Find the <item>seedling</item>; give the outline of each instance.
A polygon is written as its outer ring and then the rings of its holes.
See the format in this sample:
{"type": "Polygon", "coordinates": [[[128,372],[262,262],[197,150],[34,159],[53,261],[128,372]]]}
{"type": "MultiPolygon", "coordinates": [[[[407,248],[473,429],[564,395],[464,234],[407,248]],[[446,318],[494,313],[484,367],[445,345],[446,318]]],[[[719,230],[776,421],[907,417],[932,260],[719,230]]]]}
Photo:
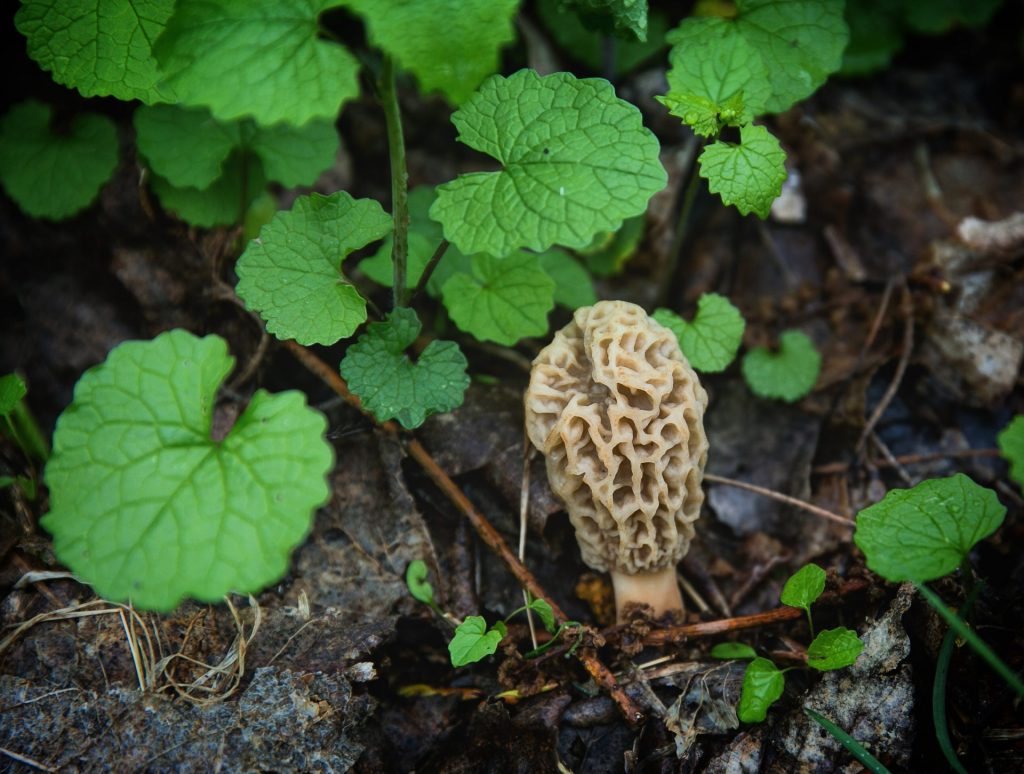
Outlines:
{"type": "Polygon", "coordinates": [[[23,453],[30,475],[0,476],[0,488],[17,485],[29,500],[34,500],[37,493],[37,476],[33,460],[45,462],[49,455],[49,450],[45,440],[34,418],[26,405],[27,386],[18,374],[11,373],[0,378],[0,416],[4,420],[0,432],[6,434],[23,453]]]}
{"type": "Polygon", "coordinates": [[[1017,482],[1019,486],[1024,487],[1024,415],[1017,415],[997,437],[998,446],[1010,465],[1010,478],[1017,482]]]}
{"type": "Polygon", "coordinates": [[[460,622],[455,616],[443,611],[434,598],[432,585],[427,581],[428,571],[425,563],[421,560],[416,560],[409,564],[406,575],[406,582],[412,596],[425,604],[456,628],[448,647],[452,665],[456,668],[480,661],[496,652],[501,641],[507,634],[507,622],[516,615],[529,610],[537,614],[546,630],[552,635],[547,643],[525,654],[526,658],[536,657],[554,645],[565,632],[579,629],[581,625],[574,621],[567,621],[556,627],[554,614],[548,602],[528,595],[527,604],[515,610],[503,619],[488,625],[482,616],[469,616],[460,622]]]}
{"type": "MultiPolygon", "coordinates": [[[[814,636],[811,605],[824,591],[825,572],[813,563],[804,566],[787,580],[780,597],[783,604],[806,610],[813,640],[807,650],[807,666],[820,671],[831,671],[852,665],[865,646],[855,632],[843,627],[826,630],[814,636]]],[[[785,673],[797,667],[780,669],[769,659],[758,656],[753,648],[739,643],[721,643],[711,650],[711,655],[716,658],[750,660],[744,674],[737,714],[741,721],[751,723],[764,721],[769,708],[781,697],[785,687],[785,673]]]]}
{"type": "MultiPolygon", "coordinates": [[[[711,140],[698,159],[700,177],[706,178],[710,190],[744,214],[754,213],[763,219],[768,216],[772,201],[778,196],[786,176],[785,155],[777,140],[765,127],[752,122],[759,115],[780,112],[814,92],[840,65],[849,33],[843,18],[843,0],[799,0],[783,3],[760,0],[736,0],[733,16],[697,16],[686,19],[668,35],[671,49],[668,94],[658,99],[698,135],[711,140]],[[738,129],[739,143],[724,139],[721,132],[728,127],[738,129]]],[[[683,222],[689,211],[684,207],[683,222]]]]}

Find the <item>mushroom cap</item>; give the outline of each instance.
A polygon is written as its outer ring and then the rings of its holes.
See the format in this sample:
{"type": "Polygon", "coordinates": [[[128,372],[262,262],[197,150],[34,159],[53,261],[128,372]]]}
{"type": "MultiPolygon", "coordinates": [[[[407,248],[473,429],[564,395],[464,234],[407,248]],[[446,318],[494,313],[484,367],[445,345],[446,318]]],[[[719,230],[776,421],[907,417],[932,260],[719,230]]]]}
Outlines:
{"type": "Polygon", "coordinates": [[[635,573],[654,571],[677,563],[688,550],[704,497],[701,486],[708,445],[702,422],[708,396],[679,347],[675,334],[650,318],[641,307],[624,301],[604,301],[576,310],[573,322],[555,334],[554,340],[534,359],[530,384],[525,397],[527,434],[534,446],[545,454],[550,487],[564,502],[576,532],[584,561],[595,570],[635,573]]]}

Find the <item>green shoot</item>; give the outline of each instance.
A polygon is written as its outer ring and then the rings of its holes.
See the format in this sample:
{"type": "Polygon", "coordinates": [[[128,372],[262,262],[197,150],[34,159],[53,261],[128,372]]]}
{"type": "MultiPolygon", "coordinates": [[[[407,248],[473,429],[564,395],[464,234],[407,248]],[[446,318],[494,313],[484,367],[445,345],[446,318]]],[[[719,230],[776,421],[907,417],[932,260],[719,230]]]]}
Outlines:
{"type": "Polygon", "coordinates": [[[819,566],[810,562],[799,570],[787,580],[781,593],[780,600],[783,604],[805,610],[807,615],[812,639],[814,636],[814,628],[811,613],[811,605],[824,592],[826,575],[824,570],[819,566]]]}
{"type": "Polygon", "coordinates": [[[844,731],[827,718],[809,707],[804,707],[804,712],[830,734],[862,764],[871,774],[889,774],[889,770],[863,747],[859,742],[844,731]]]}

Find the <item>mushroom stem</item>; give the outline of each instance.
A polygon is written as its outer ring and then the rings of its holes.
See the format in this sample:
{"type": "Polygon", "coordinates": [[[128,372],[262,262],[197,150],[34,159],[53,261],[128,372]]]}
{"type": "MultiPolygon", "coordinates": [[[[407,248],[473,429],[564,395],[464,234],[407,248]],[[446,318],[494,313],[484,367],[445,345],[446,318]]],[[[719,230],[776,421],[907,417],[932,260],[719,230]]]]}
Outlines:
{"type": "Polygon", "coordinates": [[[610,570],[615,594],[617,622],[624,622],[623,611],[628,603],[641,603],[653,607],[655,617],[670,611],[678,611],[682,613],[684,606],[676,576],[676,568],[674,564],[667,567],[648,572],[629,574],[619,570],[610,570]]]}

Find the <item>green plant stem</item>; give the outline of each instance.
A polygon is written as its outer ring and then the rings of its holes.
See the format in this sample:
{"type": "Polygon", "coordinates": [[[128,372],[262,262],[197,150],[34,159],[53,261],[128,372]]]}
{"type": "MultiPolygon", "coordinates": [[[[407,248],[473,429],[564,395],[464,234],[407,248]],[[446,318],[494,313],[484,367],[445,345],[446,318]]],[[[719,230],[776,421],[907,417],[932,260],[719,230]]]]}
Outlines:
{"type": "Polygon", "coordinates": [[[425,289],[429,279],[446,252],[450,243],[443,238],[426,265],[416,286],[408,300],[409,306],[413,303],[425,289]]]}
{"type": "MultiPolygon", "coordinates": [[[[955,632],[951,627],[946,633],[939,651],[936,667],[932,698],[933,702],[932,707],[933,723],[938,743],[951,768],[958,774],[967,774],[966,770],[959,761],[949,736],[946,709],[946,694],[948,673],[953,649],[955,632]]],[[[982,583],[974,584],[959,612],[959,618],[966,619],[982,587],[982,583]]]]}
{"type": "Polygon", "coordinates": [[[824,716],[808,707],[804,707],[804,712],[831,735],[861,763],[866,769],[874,774],[890,774],[889,770],[869,752],[855,739],[824,716]]]}
{"type": "Polygon", "coordinates": [[[915,586],[926,600],[947,623],[953,631],[966,641],[1013,690],[1020,696],[1024,697],[1024,683],[1016,673],[992,651],[993,650],[930,589],[922,583],[915,582],[915,586]]]}
{"type": "Polygon", "coordinates": [[[700,182],[698,157],[707,140],[703,138],[699,138],[693,152],[677,224],[670,248],[664,281],[658,294],[658,307],[666,304],[668,294],[672,286],[679,262],[682,248],[686,236],[693,207],[700,188],[700,182]]]}
{"type": "Polygon", "coordinates": [[[395,78],[394,63],[390,56],[384,56],[379,85],[380,98],[385,115],[389,150],[392,190],[392,213],[394,224],[392,251],[393,271],[393,303],[396,308],[405,305],[407,295],[406,280],[407,272],[409,215],[407,202],[408,182],[404,140],[395,78]]]}
{"type": "Polygon", "coordinates": [[[33,457],[45,463],[49,457],[49,446],[34,417],[29,410],[25,401],[21,400],[15,406],[10,415],[5,418],[9,431],[13,439],[28,457],[33,457]]]}

